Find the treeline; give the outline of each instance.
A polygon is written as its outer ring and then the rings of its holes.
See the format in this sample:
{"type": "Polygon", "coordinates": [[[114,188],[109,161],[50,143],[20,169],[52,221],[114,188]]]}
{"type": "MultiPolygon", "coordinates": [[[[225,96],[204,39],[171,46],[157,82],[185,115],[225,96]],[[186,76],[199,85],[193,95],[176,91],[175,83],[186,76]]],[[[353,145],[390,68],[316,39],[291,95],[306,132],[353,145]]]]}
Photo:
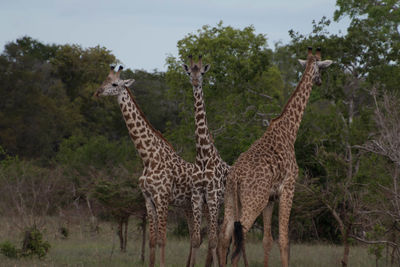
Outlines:
{"type": "MultiPolygon", "coordinates": [[[[400,147],[400,98],[399,94],[400,68],[400,12],[398,2],[387,1],[338,1],[334,21],[349,16],[351,21],[346,34],[331,34],[328,29],[331,22],[324,17],[318,22],[313,22],[313,31],[307,35],[290,30],[291,41],[287,44],[277,43],[273,49],[268,48],[266,35],[256,34],[253,26],[237,29],[220,23],[215,26],[206,26],[178,41],[179,56],[166,58],[168,68],[166,73],[125,70],[122,77],[136,79],[132,90],[145,114],[156,129],[160,130],[186,160],[195,161],[193,102],[192,89],[181,65],[189,55],[203,55],[203,61],[212,65],[204,78],[204,90],[208,123],[222,158],[230,164],[262,134],[271,120],[279,114],[296,85],[303,70],[296,60],[306,57],[307,46],[322,47],[322,58],[334,60],[334,64],[322,75],[323,85],[313,89],[297,138],[296,153],[300,171],[290,223],[291,239],[299,242],[321,240],[345,245],[343,261],[347,260],[349,246],[356,241],[371,243],[371,252],[380,258],[385,247],[390,248],[392,259],[399,259],[400,201],[399,183],[400,147]]],[[[132,214],[143,214],[144,207],[136,182],[141,170],[141,163],[130,141],[116,101],[111,98],[95,99],[91,96],[106,76],[110,65],[119,61],[106,48],[97,47],[85,49],[77,45],[48,45],[29,37],[23,37],[6,45],[0,59],[0,144],[3,149],[1,171],[1,214],[32,216],[56,214],[77,204],[86,206],[92,216],[97,217],[101,214],[118,219],[120,224],[132,214]],[[36,196],[30,192],[41,192],[41,183],[55,184],[36,196]],[[19,201],[12,192],[18,192],[25,203],[19,201]],[[34,197],[47,199],[42,202],[32,201],[34,197]]],[[[276,237],[277,224],[274,216],[273,233],[276,237]]]]}

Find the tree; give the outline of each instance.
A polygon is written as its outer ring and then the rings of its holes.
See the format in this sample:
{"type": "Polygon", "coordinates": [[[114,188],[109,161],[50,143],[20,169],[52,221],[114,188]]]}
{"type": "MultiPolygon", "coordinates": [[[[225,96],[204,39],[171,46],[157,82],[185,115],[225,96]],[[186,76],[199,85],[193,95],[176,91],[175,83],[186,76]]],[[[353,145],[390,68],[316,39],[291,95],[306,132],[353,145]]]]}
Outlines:
{"type": "MultiPolygon", "coordinates": [[[[137,180],[126,173],[124,175],[121,174],[113,178],[115,179],[97,177],[92,195],[104,206],[105,206],[108,214],[115,218],[118,224],[118,234],[120,241],[120,248],[122,252],[126,252],[129,216],[133,215],[141,219],[146,217],[146,211],[142,194],[137,184],[137,180]],[[131,178],[125,179],[126,176],[131,178]]],[[[141,228],[145,233],[146,225],[142,224],[141,228]]],[[[127,171],[121,168],[120,172],[126,172],[127,171]]],[[[142,245],[142,251],[145,249],[142,245]]]]}
{"type": "Polygon", "coordinates": [[[348,38],[355,47],[362,47],[358,60],[359,64],[363,72],[368,73],[368,82],[377,84],[384,89],[389,90],[398,90],[397,85],[400,78],[400,7],[398,1],[388,0],[380,0],[376,1],[370,0],[363,1],[349,0],[338,0],[336,4],[338,8],[333,15],[336,22],[347,15],[352,21],[348,29],[348,38]]]}
{"type": "Polygon", "coordinates": [[[7,44],[3,53],[0,57],[2,63],[0,67],[0,144],[10,153],[26,158],[38,158],[47,159],[54,154],[62,137],[70,135],[73,129],[81,121],[81,117],[70,103],[63,89],[61,81],[53,76],[54,68],[48,61],[57,53],[58,47],[54,45],[45,45],[28,37],[23,37],[15,42],[7,44]]]}
{"type": "Polygon", "coordinates": [[[257,138],[262,134],[269,119],[275,116],[282,99],[282,89],[283,85],[279,70],[271,64],[272,51],[267,49],[266,38],[263,34],[256,34],[253,26],[237,29],[224,25],[220,22],[213,27],[207,25],[202,27],[196,34],[189,34],[178,43],[179,58],[171,57],[167,58],[168,69],[166,75],[167,83],[169,87],[169,95],[179,102],[180,122],[175,128],[169,127],[168,138],[177,144],[178,150],[183,149],[185,158],[193,159],[195,154],[194,147],[194,137],[193,98],[189,81],[181,66],[190,54],[194,56],[203,55],[203,62],[211,64],[211,68],[205,77],[203,83],[203,88],[207,111],[208,123],[212,133],[215,137],[215,142],[222,156],[227,162],[231,163],[257,138]]]}
{"type": "MultiPolygon", "coordinates": [[[[148,73],[148,72],[141,70],[132,71],[128,69],[121,74],[121,79],[134,79],[135,81],[131,89],[134,93],[134,95],[146,117],[155,128],[161,132],[165,132],[168,125],[176,125],[178,120],[177,100],[168,98],[168,89],[166,82],[165,73],[161,72],[148,73]]],[[[124,130],[126,127],[124,124],[124,130]]]]}
{"type": "Polygon", "coordinates": [[[400,101],[397,95],[388,93],[384,93],[382,102],[378,103],[376,90],[371,91],[375,101],[375,120],[377,132],[364,144],[358,148],[383,157],[390,162],[387,171],[391,177],[391,181],[387,183],[383,180],[377,182],[378,189],[381,193],[382,197],[379,201],[376,209],[370,211],[378,216],[379,220],[375,224],[375,226],[379,225],[383,230],[377,238],[379,240],[365,240],[365,238],[355,237],[360,241],[369,244],[384,244],[392,247],[392,265],[396,259],[400,261],[400,243],[399,239],[400,229],[400,192],[399,188],[400,184],[400,114],[399,110],[400,106],[400,101]]]}
{"type": "Polygon", "coordinates": [[[295,53],[309,45],[322,47],[324,56],[333,59],[336,64],[325,74],[323,86],[313,90],[310,100],[310,104],[300,129],[296,149],[299,164],[305,175],[299,185],[322,203],[332,217],[331,223],[336,224],[340,232],[340,238],[344,246],[342,265],[346,267],[350,248],[351,237],[359,236],[361,229],[371,229],[373,222],[367,212],[378,202],[368,194],[373,191],[375,169],[380,168],[385,164],[371,167],[371,158],[357,149],[359,145],[365,143],[373,129],[372,120],[373,99],[368,93],[369,89],[375,86],[394,89],[392,77],[387,77],[395,70],[394,78],[398,80],[398,55],[397,44],[394,44],[398,37],[394,35],[398,25],[396,4],[389,1],[337,1],[339,8],[335,15],[335,20],[348,13],[352,20],[347,35],[331,35],[326,29],[331,22],[324,17],[317,23],[313,21],[313,31],[308,36],[290,31],[292,42],[287,46],[295,53]],[[374,5],[389,5],[393,8],[378,10],[391,18],[381,25],[373,10],[374,5]]]}
{"type": "Polygon", "coordinates": [[[48,215],[52,215],[69,206],[70,200],[67,190],[69,184],[65,180],[60,168],[50,169],[36,166],[33,162],[24,160],[8,155],[4,149],[0,146],[0,180],[0,209],[1,213],[7,216],[13,220],[15,220],[14,225],[22,230],[29,228],[42,228],[48,215]]]}
{"type": "MultiPolygon", "coordinates": [[[[128,138],[123,139],[120,141],[110,141],[103,136],[95,136],[87,139],[81,136],[75,136],[66,140],[61,144],[60,151],[57,156],[57,161],[63,165],[75,188],[73,198],[77,201],[81,200],[87,205],[93,219],[99,213],[92,209],[93,202],[98,201],[105,209],[105,214],[114,218],[118,225],[118,235],[120,239],[120,247],[121,251],[126,251],[128,222],[131,215],[136,216],[143,220],[145,217],[145,211],[144,200],[138,186],[136,177],[139,177],[141,167],[141,162],[136,153],[128,138]]],[[[142,224],[142,230],[145,231],[146,224],[142,224]]]]}

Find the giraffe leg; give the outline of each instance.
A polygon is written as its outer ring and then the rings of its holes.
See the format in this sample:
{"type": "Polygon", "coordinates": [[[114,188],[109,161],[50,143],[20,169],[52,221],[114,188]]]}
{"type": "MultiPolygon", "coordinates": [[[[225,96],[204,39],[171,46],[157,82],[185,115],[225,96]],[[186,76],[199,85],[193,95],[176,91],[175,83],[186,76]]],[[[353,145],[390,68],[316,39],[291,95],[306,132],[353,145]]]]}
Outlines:
{"type": "MultiPolygon", "coordinates": [[[[232,258],[232,265],[233,267],[237,267],[239,262],[241,253],[239,253],[239,254],[232,258]]],[[[243,242],[242,253],[244,253],[244,248],[245,244],[246,236],[248,230],[245,230],[243,227],[243,242]]],[[[236,249],[237,244],[235,244],[234,242],[233,251],[237,250],[236,249]]],[[[246,257],[245,260],[245,265],[248,266],[247,259],[246,257]]]]}
{"type": "Polygon", "coordinates": [[[208,233],[209,249],[211,252],[213,262],[213,266],[216,267],[218,266],[217,248],[218,238],[218,199],[216,193],[217,192],[212,192],[212,193],[208,195],[207,201],[208,213],[209,213],[207,217],[208,221],[207,225],[208,229],[208,233]]]}
{"type": "Polygon", "coordinates": [[[281,258],[282,266],[287,267],[289,264],[289,249],[288,228],[289,220],[293,197],[294,193],[294,186],[288,186],[283,189],[283,191],[280,196],[279,203],[279,236],[280,254],[281,258]],[[287,190],[291,187],[293,190],[287,190]]]}
{"type": "Polygon", "coordinates": [[[155,254],[157,238],[157,217],[154,205],[152,201],[151,202],[151,198],[144,195],[145,199],[146,208],[148,216],[149,226],[149,248],[150,252],[149,257],[149,265],[150,267],[154,267],[155,263],[155,254]]]}
{"type": "Polygon", "coordinates": [[[203,195],[198,192],[194,192],[192,195],[193,215],[193,230],[191,244],[192,247],[191,254],[190,266],[193,267],[195,264],[196,253],[198,248],[199,248],[201,241],[201,222],[203,203],[203,195]]]}
{"type": "Polygon", "coordinates": [[[156,208],[158,223],[157,227],[158,229],[158,240],[157,238],[158,247],[160,251],[160,267],[165,267],[165,254],[166,234],[166,229],[168,210],[168,203],[159,203],[156,208]]]}
{"type": "MultiPolygon", "coordinates": [[[[207,251],[207,255],[206,258],[205,267],[211,267],[211,266],[213,262],[213,257],[212,252],[209,244],[207,251]]],[[[207,205],[205,209],[205,214],[207,218],[207,222],[209,222],[209,213],[207,205]]],[[[209,231],[209,227],[207,227],[207,235],[210,236],[209,231]]]]}
{"type": "Polygon", "coordinates": [[[234,221],[233,216],[232,218],[228,218],[223,222],[220,233],[218,243],[218,252],[219,264],[221,267],[225,267],[227,263],[227,256],[228,249],[230,245],[232,236],[233,235],[234,225],[234,221]]]}
{"type": "MultiPolygon", "coordinates": [[[[190,239],[192,239],[193,227],[193,214],[191,209],[185,209],[184,212],[185,212],[185,216],[187,220],[189,231],[189,235],[190,239]]],[[[189,267],[190,265],[191,256],[192,252],[192,246],[190,243],[190,249],[188,258],[186,263],[186,267],[189,267]]]]}
{"type": "Polygon", "coordinates": [[[271,230],[271,222],[274,204],[274,202],[270,201],[264,209],[263,212],[264,233],[263,241],[264,253],[264,266],[268,266],[269,255],[271,248],[273,244],[273,240],[271,230]]]}
{"type": "Polygon", "coordinates": [[[232,234],[233,236],[234,225],[235,215],[234,217],[235,212],[234,205],[234,199],[232,193],[237,194],[229,189],[225,191],[225,202],[224,219],[221,228],[218,241],[218,252],[219,264],[221,267],[225,267],[227,263],[226,264],[227,256],[227,252],[231,242],[232,234]]]}
{"type": "MultiPolygon", "coordinates": [[[[240,221],[242,227],[243,241],[243,248],[245,243],[247,233],[260,213],[269,205],[270,205],[268,199],[266,202],[261,202],[254,205],[253,206],[243,201],[242,204],[242,210],[241,214],[240,221]]],[[[232,258],[232,266],[237,266],[240,258],[240,252],[239,254],[232,258]]],[[[257,197],[256,193],[257,194],[264,194],[261,192],[255,192],[254,196],[257,197]]],[[[247,264],[246,261],[248,259],[245,259],[245,264],[247,264]]],[[[272,207],[274,205],[272,204],[271,204],[272,207]]]]}
{"type": "Polygon", "coordinates": [[[244,242],[243,246],[242,251],[244,263],[245,267],[248,267],[249,266],[246,253],[245,244],[244,242]]]}

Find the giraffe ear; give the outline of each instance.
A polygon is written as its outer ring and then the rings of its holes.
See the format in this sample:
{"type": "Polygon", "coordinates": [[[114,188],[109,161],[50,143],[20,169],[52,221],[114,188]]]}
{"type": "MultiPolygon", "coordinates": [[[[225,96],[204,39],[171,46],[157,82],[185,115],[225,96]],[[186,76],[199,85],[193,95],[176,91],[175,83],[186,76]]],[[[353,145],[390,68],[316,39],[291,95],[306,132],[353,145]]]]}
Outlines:
{"type": "Polygon", "coordinates": [[[206,64],[203,68],[203,73],[207,73],[205,72],[209,71],[210,67],[210,64],[206,64]]]}
{"type": "Polygon", "coordinates": [[[185,72],[189,75],[190,73],[189,67],[185,64],[182,64],[182,66],[185,72]]]}
{"type": "Polygon", "coordinates": [[[330,66],[333,62],[332,60],[326,60],[322,61],[318,61],[317,64],[320,69],[324,69],[330,66]]]}
{"type": "Polygon", "coordinates": [[[306,62],[306,60],[298,59],[298,61],[304,68],[306,65],[307,60],[306,62]]]}
{"type": "Polygon", "coordinates": [[[129,87],[136,81],[133,79],[127,79],[129,80],[124,80],[124,86],[129,87]]]}

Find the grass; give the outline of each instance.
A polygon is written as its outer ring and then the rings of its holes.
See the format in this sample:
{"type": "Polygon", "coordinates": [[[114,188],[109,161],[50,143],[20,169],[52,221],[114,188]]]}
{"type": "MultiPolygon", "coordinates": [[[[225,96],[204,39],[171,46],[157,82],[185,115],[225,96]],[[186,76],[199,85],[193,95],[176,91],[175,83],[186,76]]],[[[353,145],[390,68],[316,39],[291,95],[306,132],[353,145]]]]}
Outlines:
{"type": "MultiPolygon", "coordinates": [[[[116,225],[104,222],[100,224],[100,230],[97,234],[91,230],[89,220],[82,219],[68,224],[70,235],[64,240],[58,232],[61,221],[57,218],[48,218],[44,232],[44,237],[52,245],[49,253],[43,261],[35,258],[12,260],[0,254],[0,266],[104,266],[147,266],[148,256],[148,245],[146,245],[146,263],[143,265],[140,261],[141,236],[133,220],[130,224],[129,238],[126,253],[120,253],[119,248],[119,241],[116,234],[116,225]]],[[[321,266],[325,267],[334,266],[340,266],[340,261],[343,251],[343,247],[324,244],[291,244],[291,255],[290,262],[291,266],[321,266]]],[[[190,241],[186,238],[179,238],[168,236],[166,255],[166,266],[184,266],[188,255],[190,241]]],[[[349,266],[375,266],[375,258],[367,253],[367,247],[355,246],[350,249],[349,266]]],[[[19,247],[22,239],[21,235],[16,231],[14,223],[4,218],[0,218],[1,227],[0,234],[0,243],[9,240],[19,247]]],[[[250,266],[263,266],[263,250],[261,241],[252,240],[245,244],[250,266]]],[[[275,243],[270,256],[270,266],[280,266],[279,248],[275,243]]],[[[198,255],[197,266],[204,266],[207,244],[206,239],[201,246],[198,255]]]]}

